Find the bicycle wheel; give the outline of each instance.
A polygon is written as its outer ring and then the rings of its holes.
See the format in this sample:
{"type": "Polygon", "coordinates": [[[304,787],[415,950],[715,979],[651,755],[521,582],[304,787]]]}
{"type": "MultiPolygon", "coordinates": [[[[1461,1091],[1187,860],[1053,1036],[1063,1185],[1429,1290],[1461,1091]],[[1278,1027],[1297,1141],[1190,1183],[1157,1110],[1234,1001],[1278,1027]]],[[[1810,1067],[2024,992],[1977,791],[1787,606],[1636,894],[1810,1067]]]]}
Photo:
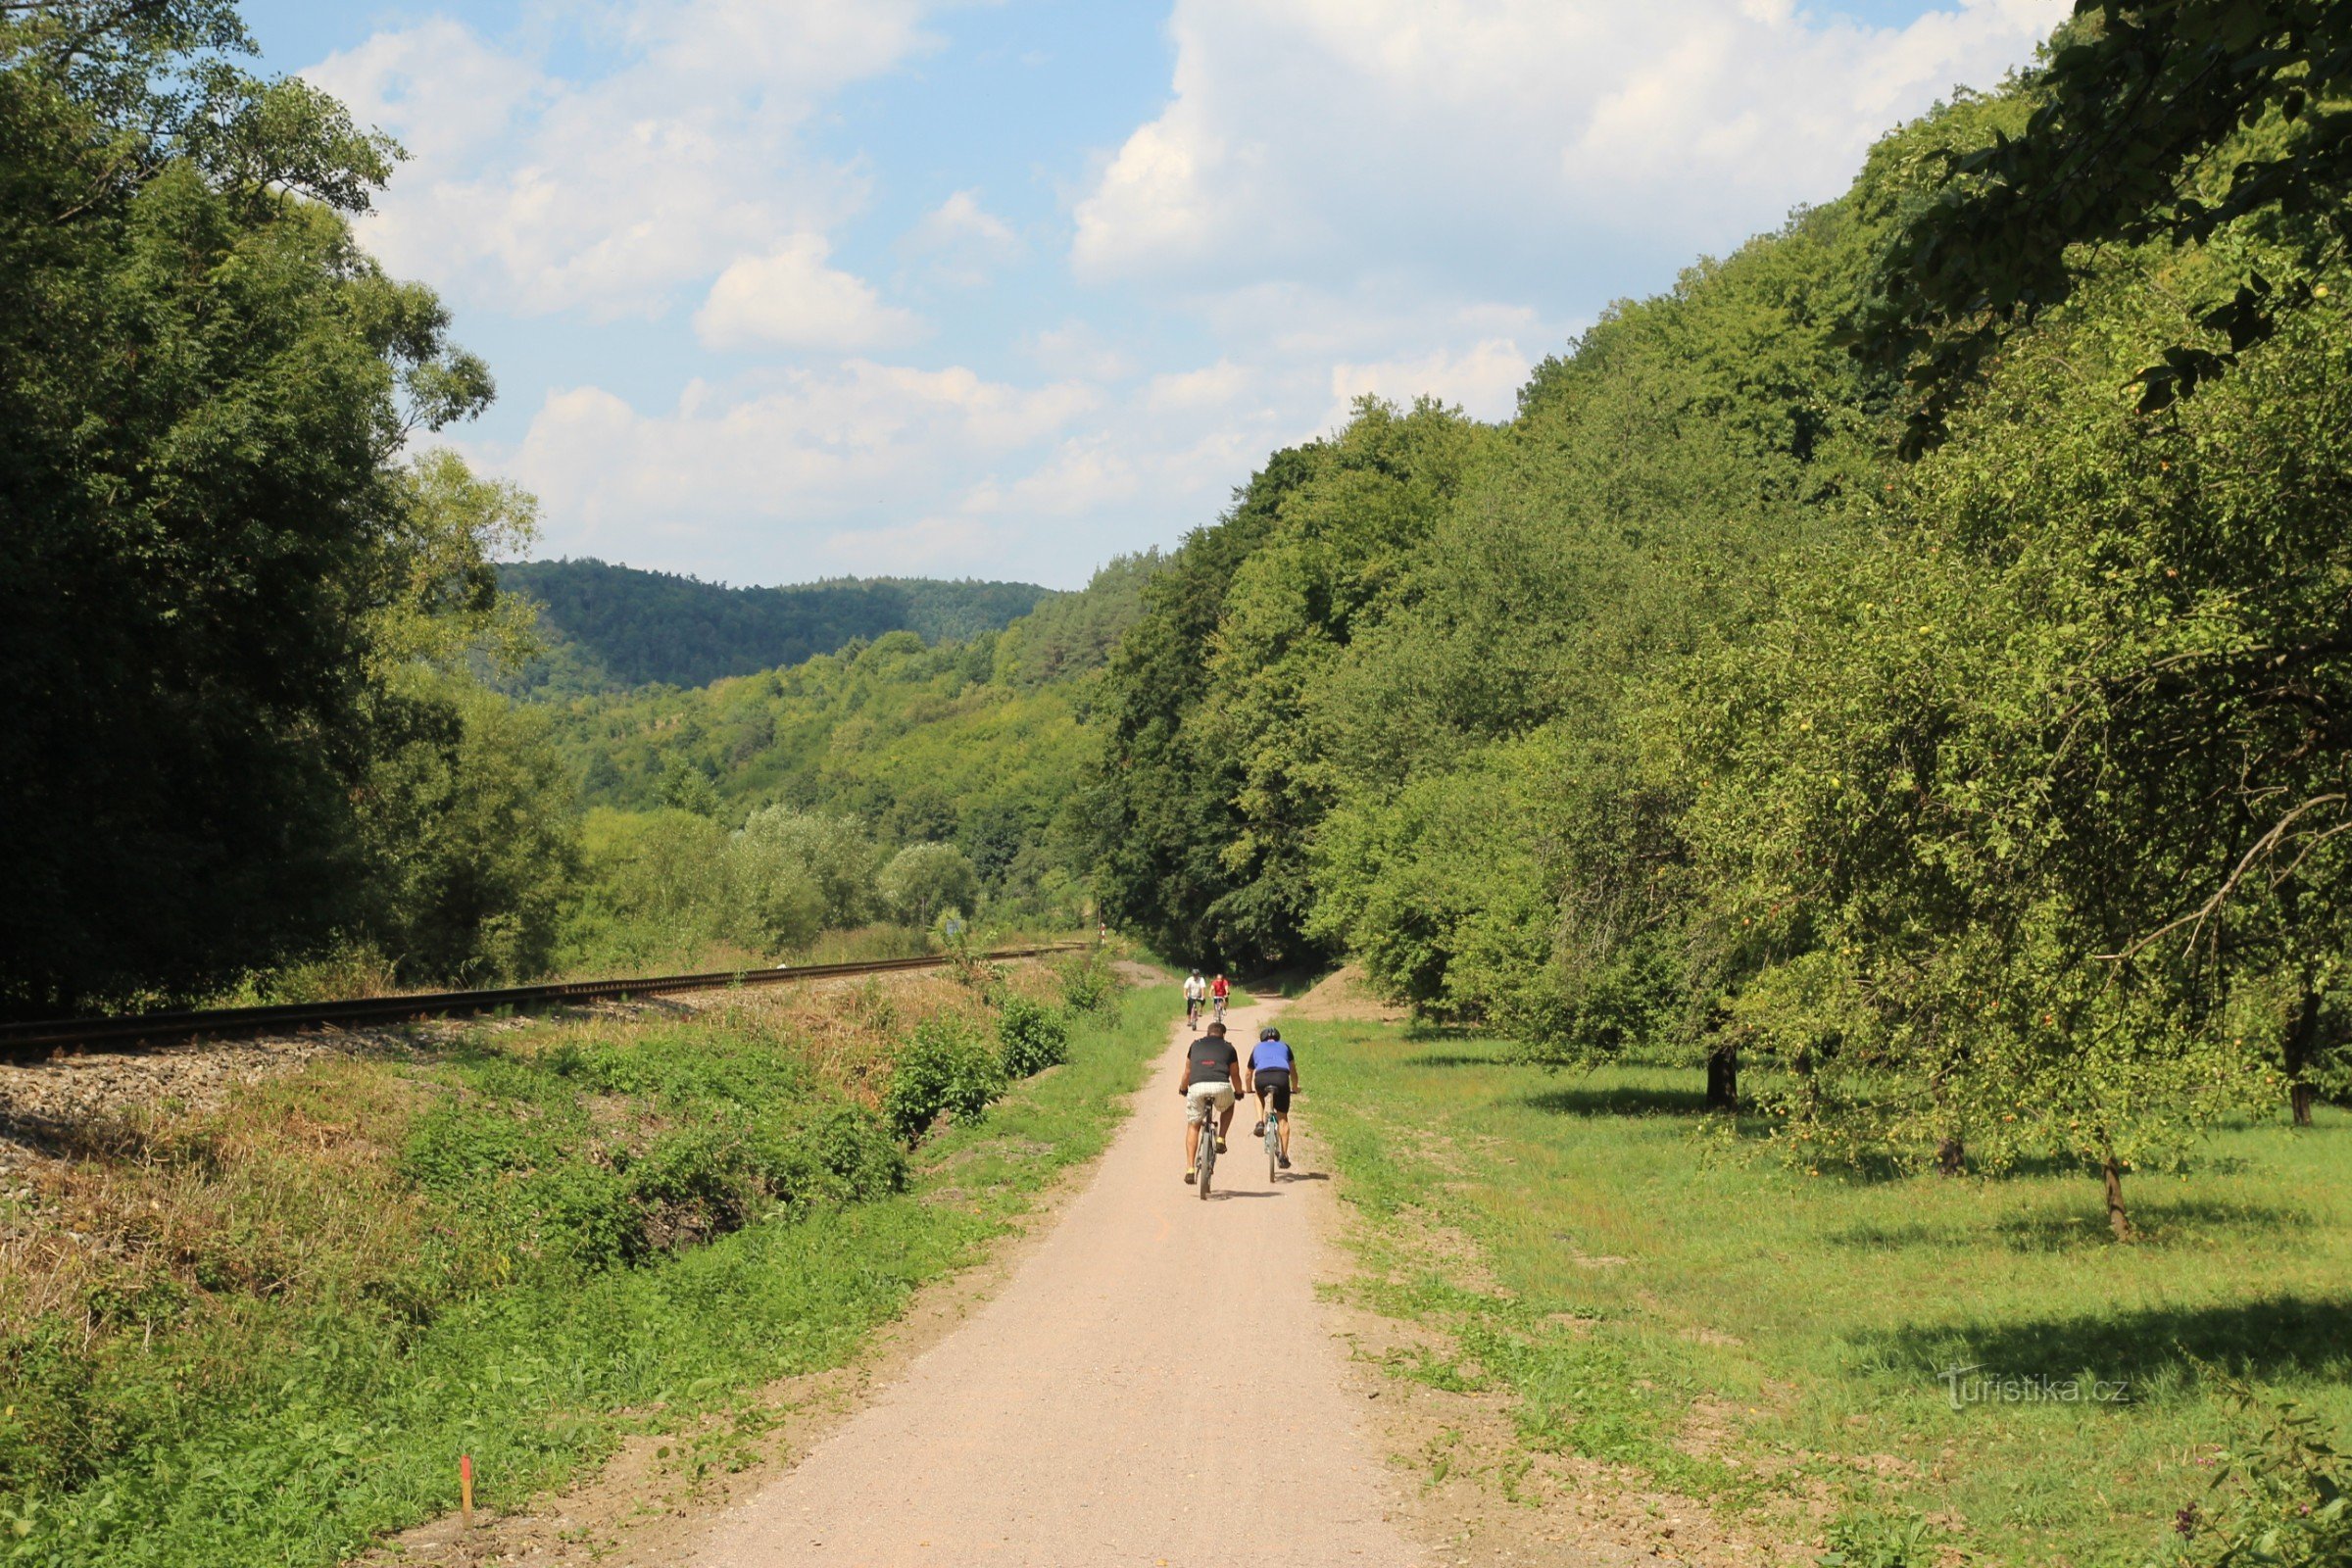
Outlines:
{"type": "Polygon", "coordinates": [[[1273,1185],[1277,1180],[1279,1150],[1278,1133],[1274,1123],[1269,1119],[1265,1140],[1267,1163],[1267,1178],[1269,1185],[1273,1185]]]}
{"type": "Polygon", "coordinates": [[[1202,1125],[1197,1156],[1197,1189],[1199,1198],[1204,1201],[1208,1197],[1215,1159],[1215,1127],[1213,1114],[1202,1125]]]}

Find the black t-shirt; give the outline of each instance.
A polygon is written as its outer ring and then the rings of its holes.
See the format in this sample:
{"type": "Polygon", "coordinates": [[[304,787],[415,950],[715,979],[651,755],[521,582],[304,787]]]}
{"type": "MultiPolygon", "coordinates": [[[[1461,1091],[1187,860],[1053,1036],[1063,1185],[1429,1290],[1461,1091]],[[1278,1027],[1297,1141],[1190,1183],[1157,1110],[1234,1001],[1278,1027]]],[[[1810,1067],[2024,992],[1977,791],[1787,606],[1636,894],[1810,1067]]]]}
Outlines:
{"type": "Polygon", "coordinates": [[[1237,1050],[1228,1040],[1215,1036],[1204,1036],[1196,1039],[1188,1049],[1188,1087],[1204,1083],[1230,1083],[1239,1059],[1237,1050]]]}

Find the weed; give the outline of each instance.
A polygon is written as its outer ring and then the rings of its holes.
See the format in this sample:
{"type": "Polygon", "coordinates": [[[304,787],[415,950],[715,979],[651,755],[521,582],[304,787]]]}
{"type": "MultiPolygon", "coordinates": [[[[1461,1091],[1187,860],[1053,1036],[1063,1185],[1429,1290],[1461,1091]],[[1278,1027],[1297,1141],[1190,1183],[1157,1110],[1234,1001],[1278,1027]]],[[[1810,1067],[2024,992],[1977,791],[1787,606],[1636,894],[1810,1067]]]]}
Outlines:
{"type": "Polygon", "coordinates": [[[943,1115],[964,1124],[976,1123],[1006,1084],[1004,1065],[972,1026],[960,1019],[943,1015],[921,1020],[899,1057],[883,1097],[882,1114],[901,1139],[912,1145],[943,1115]]]}
{"type": "Polygon", "coordinates": [[[1067,1059],[1069,1027],[1060,1011],[1017,994],[1008,994],[1001,1004],[997,1023],[1000,1059],[1005,1075],[1011,1079],[1023,1078],[1063,1063],[1067,1059]]]}

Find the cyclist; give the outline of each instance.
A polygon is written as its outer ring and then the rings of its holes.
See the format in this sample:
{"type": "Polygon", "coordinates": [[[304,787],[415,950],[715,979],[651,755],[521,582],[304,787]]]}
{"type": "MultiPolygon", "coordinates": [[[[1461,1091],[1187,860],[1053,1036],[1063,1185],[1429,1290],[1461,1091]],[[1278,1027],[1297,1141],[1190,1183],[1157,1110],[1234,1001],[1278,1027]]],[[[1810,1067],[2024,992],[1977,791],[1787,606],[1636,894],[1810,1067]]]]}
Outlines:
{"type": "Polygon", "coordinates": [[[1188,1027],[1196,1025],[1206,999],[1207,985],[1196,968],[1184,983],[1183,992],[1186,1004],[1186,1020],[1188,1027]]]}
{"type": "Polygon", "coordinates": [[[1199,1141],[1212,1105],[1219,1116],[1214,1135],[1218,1152],[1226,1152],[1226,1140],[1242,1084],[1242,1070],[1238,1053],[1227,1040],[1223,1022],[1210,1022],[1205,1034],[1190,1043],[1181,1068],[1179,1089],[1186,1101],[1186,1144],[1184,1181],[1190,1185],[1196,1181],[1195,1162],[1199,1153],[1199,1141]]]}
{"type": "Polygon", "coordinates": [[[1269,1113],[1279,1121],[1278,1168],[1290,1169],[1291,1099],[1299,1089],[1298,1063],[1294,1050],[1280,1038],[1278,1027],[1270,1022],[1260,1027],[1258,1041],[1250,1059],[1249,1089],[1259,1101],[1259,1117],[1251,1136],[1262,1138],[1269,1113]]]}
{"type": "Polygon", "coordinates": [[[1230,994],[1230,988],[1226,977],[1221,971],[1214,979],[1209,988],[1209,996],[1212,1003],[1215,1018],[1221,1022],[1225,1015],[1230,994]]]}

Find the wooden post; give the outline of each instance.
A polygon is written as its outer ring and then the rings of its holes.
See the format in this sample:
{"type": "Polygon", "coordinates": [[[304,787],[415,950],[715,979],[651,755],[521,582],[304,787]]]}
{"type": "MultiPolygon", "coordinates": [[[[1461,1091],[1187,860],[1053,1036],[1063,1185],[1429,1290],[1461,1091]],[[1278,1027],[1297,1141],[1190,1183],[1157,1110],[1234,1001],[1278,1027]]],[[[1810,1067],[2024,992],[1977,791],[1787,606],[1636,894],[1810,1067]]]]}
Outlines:
{"type": "Polygon", "coordinates": [[[472,1527],[473,1501],[473,1470],[470,1454],[462,1454],[460,1462],[461,1492],[461,1530],[469,1531],[472,1527]]]}

